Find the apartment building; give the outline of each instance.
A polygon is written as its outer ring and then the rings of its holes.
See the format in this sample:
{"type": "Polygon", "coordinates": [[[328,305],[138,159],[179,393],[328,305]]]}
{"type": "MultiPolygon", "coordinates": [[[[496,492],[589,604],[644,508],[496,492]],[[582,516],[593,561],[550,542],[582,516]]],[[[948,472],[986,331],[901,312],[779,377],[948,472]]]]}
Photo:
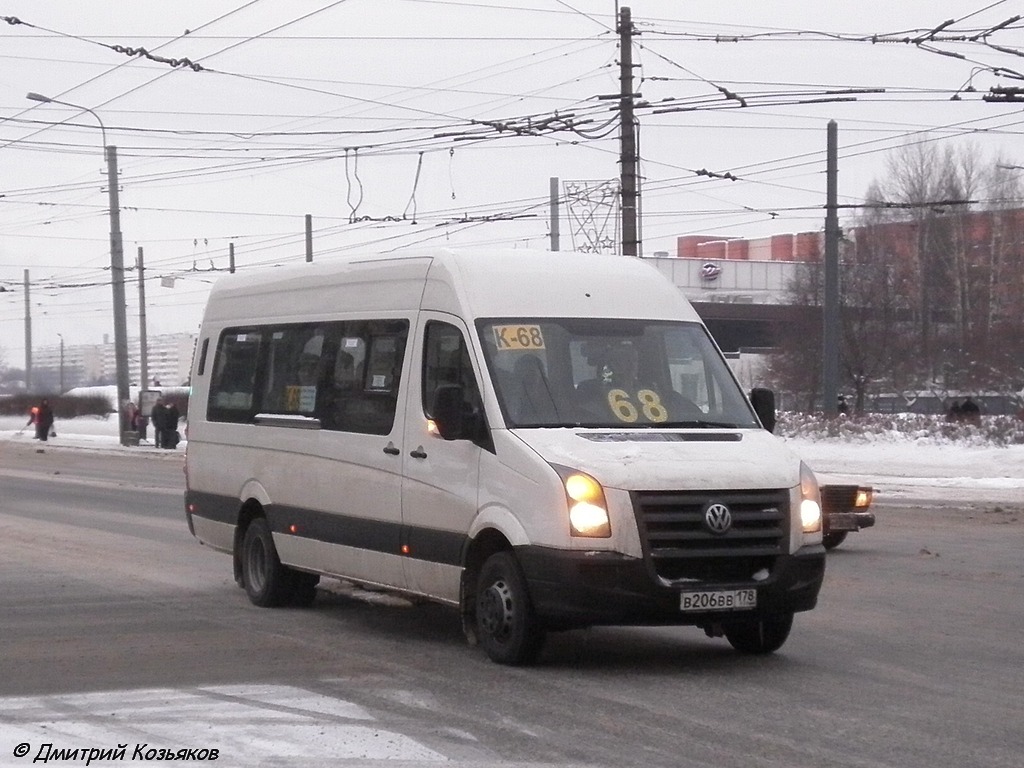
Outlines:
{"type": "MultiPolygon", "coordinates": [[[[104,337],[103,343],[90,345],[55,344],[34,348],[32,369],[33,389],[55,391],[65,391],[73,387],[114,383],[116,379],[115,347],[111,339],[104,337]]],[[[147,341],[147,382],[140,382],[140,347],[138,338],[129,339],[129,381],[131,386],[181,386],[187,383],[197,336],[191,332],[151,336],[147,341]]]]}

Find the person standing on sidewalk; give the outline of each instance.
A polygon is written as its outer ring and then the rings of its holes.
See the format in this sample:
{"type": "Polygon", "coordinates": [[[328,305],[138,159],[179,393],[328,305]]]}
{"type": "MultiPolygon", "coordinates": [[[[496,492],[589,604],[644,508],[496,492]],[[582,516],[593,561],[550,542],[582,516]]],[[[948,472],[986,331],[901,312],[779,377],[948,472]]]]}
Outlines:
{"type": "Polygon", "coordinates": [[[158,397],[152,408],[150,417],[154,428],[154,446],[158,448],[164,447],[167,409],[163,402],[162,398],[158,397]]]}
{"type": "Polygon", "coordinates": [[[35,424],[35,438],[43,441],[47,441],[54,422],[54,414],[46,398],[43,398],[38,406],[33,406],[30,413],[30,418],[27,425],[35,424]]]}
{"type": "Polygon", "coordinates": [[[30,426],[34,426],[35,430],[34,438],[38,440],[38,429],[39,405],[34,405],[30,408],[29,419],[24,428],[30,426]]]}
{"type": "Polygon", "coordinates": [[[180,416],[179,410],[173,401],[165,408],[164,421],[164,434],[162,438],[162,447],[169,449],[175,449],[179,441],[179,435],[177,429],[180,416]]]}

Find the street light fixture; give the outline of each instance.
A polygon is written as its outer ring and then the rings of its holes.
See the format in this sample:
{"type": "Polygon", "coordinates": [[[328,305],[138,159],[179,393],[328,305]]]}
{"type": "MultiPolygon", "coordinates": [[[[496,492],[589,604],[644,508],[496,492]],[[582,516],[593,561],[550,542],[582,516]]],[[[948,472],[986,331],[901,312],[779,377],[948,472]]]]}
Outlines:
{"type": "Polygon", "coordinates": [[[48,97],[39,93],[29,92],[26,96],[27,99],[43,103],[49,103],[58,104],[85,111],[93,115],[97,120],[101,128],[102,140],[105,149],[107,145],[105,126],[103,122],[95,111],[85,106],[71,103],[48,97]]]}
{"type": "Polygon", "coordinates": [[[113,302],[117,404],[120,444],[128,445],[127,434],[128,430],[126,405],[129,401],[129,382],[126,308],[122,234],[120,227],[120,212],[118,194],[118,179],[116,146],[107,143],[105,125],[97,113],[88,107],[48,97],[31,91],[26,97],[30,100],[48,104],[58,104],[91,113],[100,125],[107,167],[110,226],[110,245],[111,279],[113,302]]]}

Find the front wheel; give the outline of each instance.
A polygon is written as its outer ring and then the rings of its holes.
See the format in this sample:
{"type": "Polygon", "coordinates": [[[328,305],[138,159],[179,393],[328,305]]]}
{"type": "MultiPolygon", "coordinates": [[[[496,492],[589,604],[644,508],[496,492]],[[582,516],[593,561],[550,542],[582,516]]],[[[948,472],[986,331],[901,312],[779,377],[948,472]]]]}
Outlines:
{"type": "Polygon", "coordinates": [[[476,632],[481,645],[493,662],[509,665],[521,665],[533,663],[541,651],[545,638],[544,628],[534,613],[522,572],[514,556],[509,552],[499,552],[487,558],[481,570],[477,586],[475,609],[476,632]]]}
{"type": "Polygon", "coordinates": [[[766,616],[755,619],[729,623],[723,626],[725,636],[734,649],[741,653],[758,655],[771,653],[781,648],[787,639],[793,624],[793,613],[766,616]]]}

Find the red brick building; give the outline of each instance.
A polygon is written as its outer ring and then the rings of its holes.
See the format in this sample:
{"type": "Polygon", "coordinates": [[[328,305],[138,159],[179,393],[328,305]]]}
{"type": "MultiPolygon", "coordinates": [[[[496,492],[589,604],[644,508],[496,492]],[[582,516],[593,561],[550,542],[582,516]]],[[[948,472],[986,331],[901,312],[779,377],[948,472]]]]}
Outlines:
{"type": "Polygon", "coordinates": [[[677,257],[707,260],[793,261],[808,261],[816,259],[823,246],[822,233],[816,232],[794,234],[783,234],[754,239],[736,238],[724,239],[718,236],[696,235],[688,235],[677,238],[677,257]]]}
{"type": "MultiPolygon", "coordinates": [[[[846,228],[840,250],[843,304],[857,310],[852,316],[861,335],[851,342],[872,354],[883,340],[891,347],[902,343],[906,365],[901,377],[936,382],[963,382],[967,385],[1018,386],[1024,351],[1024,210],[959,211],[948,207],[884,213],[909,217],[901,221],[883,221],[846,228]]],[[[760,293],[742,282],[750,267],[769,268],[787,278],[804,263],[820,262],[824,251],[824,232],[807,232],[750,239],[705,235],[678,236],[675,262],[691,266],[674,272],[695,274],[688,296],[707,321],[744,321],[728,337],[742,347],[750,337],[772,346],[786,337],[793,322],[808,323],[808,313],[819,312],[818,301],[798,302],[777,281],[760,293]]]]}

